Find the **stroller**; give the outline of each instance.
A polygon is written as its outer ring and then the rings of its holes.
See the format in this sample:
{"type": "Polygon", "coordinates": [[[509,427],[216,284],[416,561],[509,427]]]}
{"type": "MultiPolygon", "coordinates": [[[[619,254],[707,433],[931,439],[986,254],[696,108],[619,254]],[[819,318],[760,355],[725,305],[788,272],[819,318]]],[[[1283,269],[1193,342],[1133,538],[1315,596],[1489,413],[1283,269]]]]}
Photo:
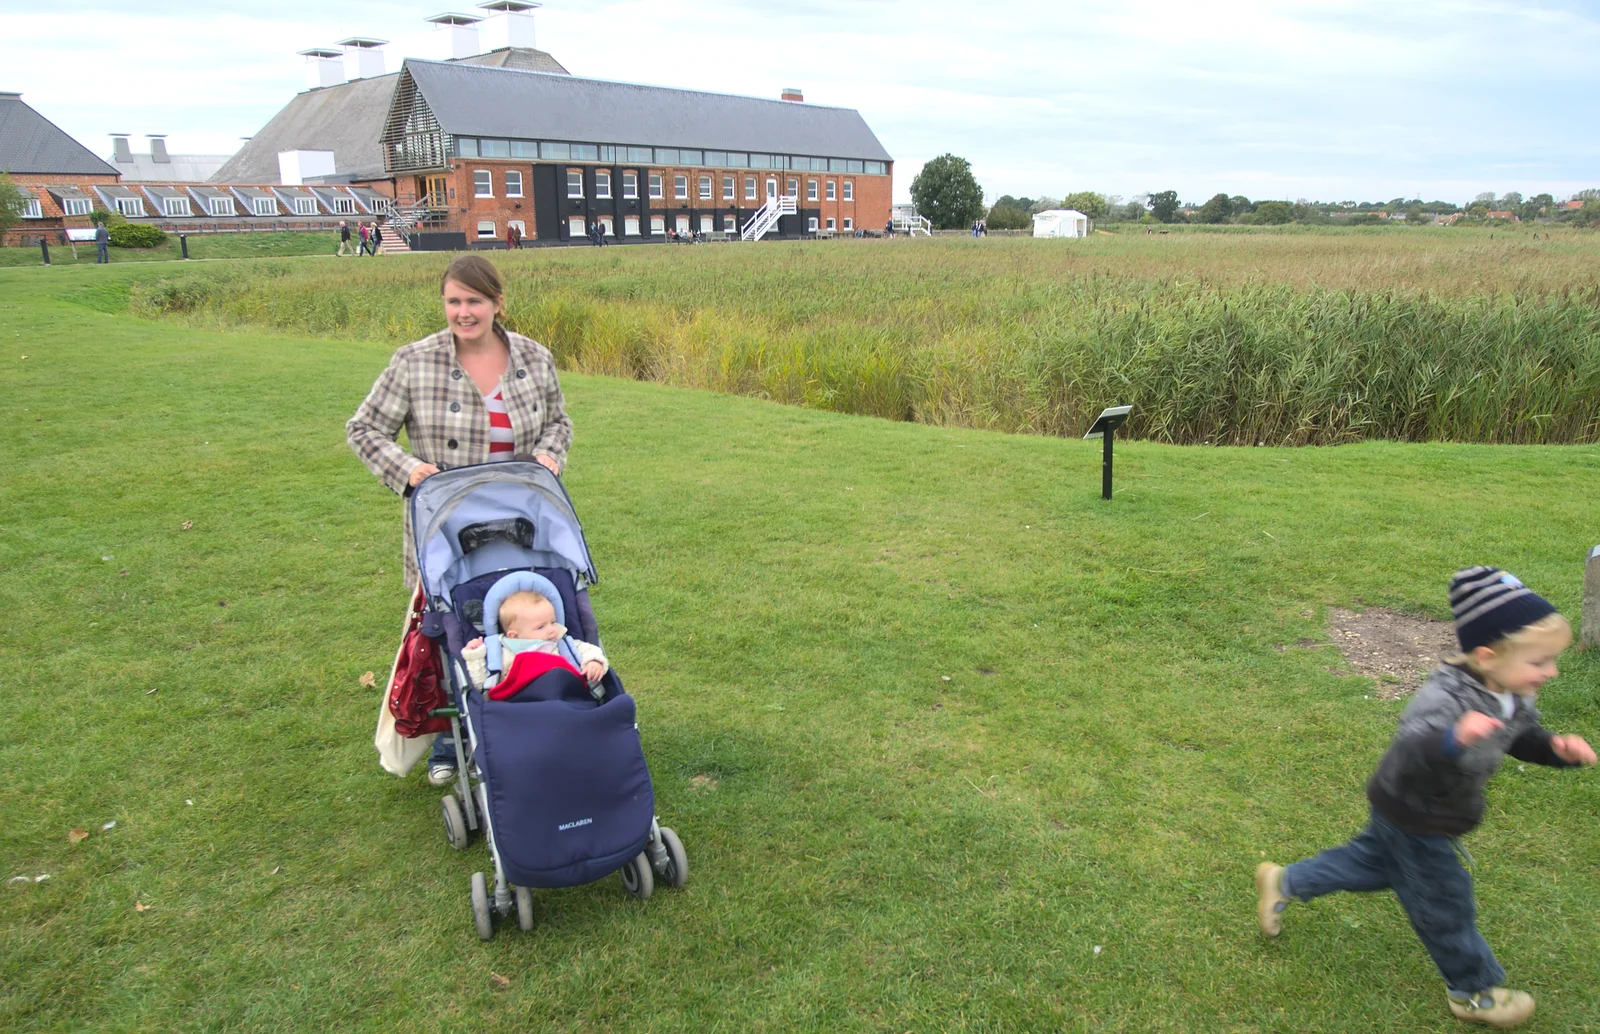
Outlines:
{"type": "MultiPolygon", "coordinates": [[[[598,580],[571,500],[557,477],[537,462],[511,461],[454,468],[431,476],[414,488],[409,503],[424,606],[422,630],[438,643],[457,707],[436,709],[432,714],[448,717],[457,752],[457,783],[441,804],[449,845],[463,850],[478,831],[484,833],[495,871],[492,898],[483,871],[471,875],[472,909],[479,938],[492,938],[495,917],[508,918],[514,902],[520,929],[533,928],[531,889],[584,885],[619,871],[626,889],[641,900],[650,897],[657,879],[681,887],[688,877],[688,860],[677,834],[657,822],[652,786],[636,723],[635,704],[613,669],[593,689],[566,670],[551,670],[504,700],[490,692],[511,665],[502,652],[498,623],[499,604],[512,592],[530,588],[544,595],[572,636],[597,645],[601,641],[586,587],[598,580]],[[463,646],[481,634],[487,648],[488,677],[483,687],[472,687],[462,656],[463,646]]],[[[561,642],[561,655],[575,660],[569,641],[561,642]]]]}

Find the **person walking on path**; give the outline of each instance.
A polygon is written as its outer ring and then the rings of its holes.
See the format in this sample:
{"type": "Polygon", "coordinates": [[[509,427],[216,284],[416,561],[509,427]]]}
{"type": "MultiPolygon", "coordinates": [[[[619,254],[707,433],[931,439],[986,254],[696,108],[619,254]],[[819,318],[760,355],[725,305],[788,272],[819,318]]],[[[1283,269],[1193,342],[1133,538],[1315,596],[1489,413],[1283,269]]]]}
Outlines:
{"type": "MultiPolygon", "coordinates": [[[[553,359],[545,346],[503,327],[504,287],[496,268],[481,255],[467,254],[453,260],[440,281],[446,329],[398,349],[346,426],[349,445],[369,470],[399,496],[443,469],[512,459],[537,461],[558,476],[564,468],[573,433],[553,359]],[[396,441],[402,427],[409,441],[409,452],[396,441]]],[[[455,752],[448,736],[435,742],[428,778],[435,785],[446,785],[455,778],[455,752]]],[[[403,508],[403,547],[405,582],[409,595],[418,578],[408,506],[403,508]]]]}
{"type": "Polygon", "coordinates": [[[109,264],[109,254],[108,250],[110,238],[109,230],[106,223],[102,222],[96,225],[94,238],[96,246],[96,264],[109,264]]]}
{"type": "Polygon", "coordinates": [[[372,225],[371,234],[371,243],[372,249],[371,254],[376,257],[383,242],[383,237],[381,227],[376,223],[372,225]]]}
{"type": "Polygon", "coordinates": [[[362,256],[367,255],[371,246],[370,237],[370,232],[367,224],[361,223],[358,229],[359,239],[358,256],[362,256]]]}
{"type": "Polygon", "coordinates": [[[340,242],[336,255],[340,257],[354,254],[351,250],[351,234],[348,225],[344,220],[340,220],[338,225],[339,229],[339,238],[340,242]]]}
{"type": "Polygon", "coordinates": [[[1461,861],[1473,862],[1458,838],[1473,830],[1485,816],[1485,786],[1508,754],[1525,762],[1560,768],[1596,764],[1596,753],[1581,736],[1553,735],[1542,726],[1533,701],[1538,688],[1557,675],[1556,658],[1572,641],[1570,625],[1549,603],[1499,568],[1479,566],[1460,571],[1451,580],[1449,596],[1461,652],[1444,660],[1402,713],[1398,730],[1367,786],[1371,820],[1350,842],[1286,867],[1262,861],[1255,873],[1258,925],[1265,936],[1279,936],[1285,906],[1338,891],[1368,892],[1392,889],[1444,980],[1449,1010],[1458,1018],[1504,1028],[1518,1025],[1534,1013],[1535,1001],[1527,992],[1504,988],[1505,973],[1477,927],[1472,875],[1461,861]]]}

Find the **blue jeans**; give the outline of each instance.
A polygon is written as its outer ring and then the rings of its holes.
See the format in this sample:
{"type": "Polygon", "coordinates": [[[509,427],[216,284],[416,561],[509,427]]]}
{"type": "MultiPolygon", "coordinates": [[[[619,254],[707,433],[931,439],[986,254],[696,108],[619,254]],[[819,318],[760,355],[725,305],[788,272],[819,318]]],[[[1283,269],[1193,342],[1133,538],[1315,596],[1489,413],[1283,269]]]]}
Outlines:
{"type": "Polygon", "coordinates": [[[1453,837],[1415,835],[1400,829],[1373,812],[1368,827],[1347,843],[1286,867],[1282,888],[1287,896],[1306,901],[1336,891],[1369,892],[1392,888],[1450,991],[1465,995],[1504,984],[1505,973],[1477,928],[1472,876],[1460,863],[1453,837]]]}

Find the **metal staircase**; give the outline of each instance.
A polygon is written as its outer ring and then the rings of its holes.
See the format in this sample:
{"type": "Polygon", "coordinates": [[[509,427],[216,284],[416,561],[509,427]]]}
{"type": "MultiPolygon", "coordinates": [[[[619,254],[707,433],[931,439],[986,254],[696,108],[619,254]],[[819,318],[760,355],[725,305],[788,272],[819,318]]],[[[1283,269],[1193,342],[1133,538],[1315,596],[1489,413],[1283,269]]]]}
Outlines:
{"type": "Polygon", "coordinates": [[[769,197],[765,205],[754,214],[741,230],[741,239],[747,241],[758,240],[776,227],[780,218],[785,215],[793,215],[798,212],[797,198],[794,194],[769,197]]]}
{"type": "Polygon", "coordinates": [[[386,231],[392,229],[402,240],[415,232],[421,223],[439,220],[448,207],[442,199],[437,199],[432,195],[427,195],[410,204],[406,205],[393,205],[384,226],[386,231]]]}
{"type": "Polygon", "coordinates": [[[898,216],[893,219],[896,230],[912,237],[919,235],[932,236],[932,225],[929,219],[914,212],[910,215],[898,216]]]}

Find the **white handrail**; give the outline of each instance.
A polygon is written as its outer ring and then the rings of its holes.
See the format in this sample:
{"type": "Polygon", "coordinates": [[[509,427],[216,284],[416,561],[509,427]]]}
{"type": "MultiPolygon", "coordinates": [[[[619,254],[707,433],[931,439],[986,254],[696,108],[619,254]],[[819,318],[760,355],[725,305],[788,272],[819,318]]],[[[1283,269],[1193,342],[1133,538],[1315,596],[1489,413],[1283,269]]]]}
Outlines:
{"type": "Polygon", "coordinates": [[[764,205],[754,214],[741,231],[741,240],[758,240],[775,227],[782,216],[795,214],[798,210],[798,199],[796,195],[771,196],[764,205]]]}

